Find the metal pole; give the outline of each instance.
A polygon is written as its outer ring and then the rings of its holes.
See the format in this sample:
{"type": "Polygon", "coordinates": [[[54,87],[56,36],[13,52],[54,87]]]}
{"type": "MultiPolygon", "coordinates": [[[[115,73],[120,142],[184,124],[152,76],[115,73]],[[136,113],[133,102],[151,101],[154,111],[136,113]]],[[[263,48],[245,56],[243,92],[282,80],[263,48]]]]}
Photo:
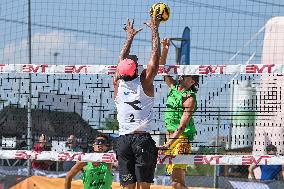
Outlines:
{"type": "MultiPolygon", "coordinates": [[[[28,150],[32,150],[32,113],[31,109],[32,105],[32,82],[31,84],[32,77],[30,73],[29,76],[29,90],[27,106],[28,109],[27,114],[28,123],[27,130],[27,146],[28,150]]],[[[32,52],[31,43],[31,0],[28,0],[28,39],[29,53],[28,51],[29,57],[29,64],[32,64],[31,56],[32,56],[31,50],[32,52]]],[[[31,160],[28,160],[27,163],[28,172],[28,176],[32,175],[31,174],[31,160]]]]}
{"type": "Polygon", "coordinates": [[[232,139],[233,141],[232,137],[232,133],[233,121],[234,115],[233,117],[234,111],[234,83],[232,82],[229,84],[233,86],[230,87],[232,87],[231,92],[231,109],[230,107],[231,111],[231,122],[229,128],[228,144],[228,149],[231,149],[232,145],[232,139]]]}
{"type": "MultiPolygon", "coordinates": [[[[53,53],[54,59],[54,65],[57,65],[57,58],[60,53],[59,52],[55,52],[53,53]]],[[[57,78],[57,94],[60,94],[60,78],[57,78]]],[[[59,163],[60,162],[56,161],[56,172],[60,171],[59,170],[59,163]]],[[[55,82],[54,84],[54,91],[55,89],[55,82]]],[[[57,77],[56,74],[55,77],[57,77]]]]}
{"type": "MultiPolygon", "coordinates": [[[[55,52],[53,53],[54,59],[54,65],[57,65],[57,57],[60,53],[59,52],[55,52]]],[[[57,94],[60,94],[60,78],[57,78],[57,85],[58,83],[57,90],[57,94]]],[[[60,162],[56,161],[56,172],[60,171],[59,170],[59,163],[60,162]]],[[[55,83],[54,85],[54,90],[55,88],[55,83]]]]}
{"type": "MultiPolygon", "coordinates": [[[[219,135],[220,119],[220,107],[218,107],[218,117],[217,130],[217,134],[215,142],[215,154],[218,154],[219,140],[219,135]]],[[[217,188],[218,186],[218,180],[219,172],[218,165],[215,165],[214,168],[214,188],[217,188]]]]}
{"type": "Polygon", "coordinates": [[[103,79],[101,79],[101,83],[100,94],[100,100],[99,113],[99,126],[101,129],[101,118],[102,104],[102,97],[103,99],[102,93],[103,79]]]}

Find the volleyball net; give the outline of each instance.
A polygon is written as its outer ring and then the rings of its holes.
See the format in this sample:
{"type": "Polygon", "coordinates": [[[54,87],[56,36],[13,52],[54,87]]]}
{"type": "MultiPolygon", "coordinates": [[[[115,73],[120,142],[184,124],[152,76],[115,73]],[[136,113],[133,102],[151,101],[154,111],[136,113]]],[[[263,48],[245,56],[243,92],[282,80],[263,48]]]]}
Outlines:
{"type": "MultiPolygon", "coordinates": [[[[113,96],[112,76],[116,65],[40,65],[20,64],[10,65],[1,65],[1,111],[0,115],[2,140],[0,154],[1,163],[0,174],[9,175],[24,175],[28,173],[25,167],[28,159],[32,161],[50,162],[49,171],[33,169],[32,174],[53,177],[63,177],[67,174],[63,170],[64,162],[74,161],[117,163],[115,151],[119,125],[116,119],[116,112],[113,96]],[[33,145],[37,144],[42,134],[47,136],[48,151],[39,152],[28,150],[27,139],[28,105],[31,95],[32,141],[33,145]],[[92,145],[95,137],[103,133],[109,136],[110,140],[109,151],[105,153],[93,153],[92,145]],[[76,136],[76,145],[81,152],[69,152],[68,138],[71,134],[76,136]]],[[[250,65],[196,65],[190,66],[172,65],[159,68],[159,74],[154,81],[155,95],[155,101],[151,135],[157,146],[163,145],[166,139],[166,134],[164,118],[168,88],[163,79],[163,75],[168,74],[174,76],[192,74],[199,75],[199,85],[197,95],[198,110],[193,115],[196,129],[195,138],[191,141],[192,153],[177,156],[160,154],[157,159],[156,184],[168,185],[170,180],[164,176],[164,165],[169,164],[189,164],[188,175],[214,175],[213,165],[218,165],[218,175],[229,178],[234,174],[242,174],[237,178],[247,178],[248,165],[283,165],[284,161],[283,150],[283,129],[281,120],[282,116],[282,86],[283,80],[281,64],[252,64],[250,65]],[[277,147],[277,155],[267,155],[265,149],[270,143],[277,147]],[[238,171],[226,171],[226,167],[232,169],[236,166],[240,167],[238,171]],[[225,171],[222,171],[221,167],[225,167],[225,171]]],[[[207,185],[204,179],[193,176],[188,176],[187,180],[194,177],[197,183],[189,182],[190,186],[211,186],[211,182],[207,185]]],[[[224,187],[232,187],[233,181],[226,180],[224,187]]],[[[140,71],[147,66],[140,66],[140,71]]],[[[279,184],[277,181],[269,184],[279,184]]],[[[237,185],[241,182],[236,181],[237,185]]]]}
{"type": "MultiPolygon", "coordinates": [[[[91,152],[92,140],[101,133],[107,134],[114,142],[111,148],[115,149],[115,140],[118,136],[118,123],[116,119],[116,111],[113,98],[112,76],[116,70],[116,65],[62,65],[2,64],[1,69],[1,90],[2,106],[1,121],[2,149],[8,149],[0,152],[0,159],[32,159],[60,161],[68,160],[97,161],[103,161],[109,157],[108,161],[115,161],[115,155],[111,154],[87,154],[91,152]],[[52,152],[38,153],[27,150],[27,106],[29,95],[31,95],[32,123],[32,137],[33,143],[37,143],[41,134],[47,135],[49,144],[52,152]],[[74,154],[67,152],[66,141],[70,134],[77,136],[77,142],[86,154],[74,154]]],[[[174,157],[161,155],[157,161],[162,164],[170,163],[235,165],[252,164],[283,164],[283,157],[267,156],[264,148],[271,143],[278,148],[278,155],[283,155],[282,113],[281,88],[283,77],[283,64],[249,64],[247,65],[179,65],[161,66],[157,77],[154,83],[155,91],[155,102],[152,135],[158,146],[164,145],[166,132],[164,118],[168,88],[163,79],[163,75],[170,74],[174,77],[178,75],[200,75],[197,97],[198,108],[194,115],[196,134],[194,141],[191,141],[193,150],[191,154],[174,157]]],[[[146,68],[146,65],[140,65],[140,71],[146,68]]]]}

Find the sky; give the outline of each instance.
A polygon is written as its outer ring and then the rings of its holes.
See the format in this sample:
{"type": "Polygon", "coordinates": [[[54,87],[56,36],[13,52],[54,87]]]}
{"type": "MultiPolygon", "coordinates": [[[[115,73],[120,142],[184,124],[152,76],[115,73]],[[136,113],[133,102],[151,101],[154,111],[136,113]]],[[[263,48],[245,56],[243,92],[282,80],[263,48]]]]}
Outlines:
{"type": "MultiPolygon", "coordinates": [[[[150,44],[151,36],[150,30],[142,24],[150,18],[148,12],[151,6],[156,1],[142,0],[115,0],[96,1],[90,0],[38,0],[31,3],[32,19],[32,29],[33,63],[54,63],[54,53],[59,52],[57,64],[115,64],[122,45],[126,36],[122,28],[127,18],[134,19],[136,28],[144,27],[143,31],[137,35],[133,45],[133,51],[139,55],[141,64],[146,64],[148,59],[151,48],[150,44]]],[[[191,64],[200,64],[241,63],[247,60],[255,50],[260,57],[261,49],[262,33],[242,51],[247,55],[239,55],[233,62],[228,62],[232,56],[246,44],[264,25],[271,17],[280,15],[284,12],[284,8],[280,1],[274,1],[267,4],[264,0],[236,0],[232,1],[222,0],[205,0],[199,1],[179,0],[165,1],[171,9],[170,19],[165,23],[161,24],[160,31],[161,38],[168,37],[181,37],[184,27],[188,26],[191,30],[191,64]]],[[[25,63],[27,58],[27,24],[27,0],[1,0],[1,9],[0,50],[1,48],[0,61],[9,63],[25,63]]],[[[175,64],[174,57],[175,53],[172,47],[170,54],[170,64],[175,64]]]]}
{"type": "MultiPolygon", "coordinates": [[[[143,27],[143,31],[136,36],[132,46],[132,52],[138,55],[140,64],[147,64],[151,51],[151,32],[143,23],[149,20],[149,11],[152,4],[157,1],[144,0],[38,0],[31,3],[32,36],[32,64],[116,64],[120,50],[126,38],[126,34],[122,29],[128,18],[136,20],[134,26],[138,28],[143,27]]],[[[191,30],[191,64],[205,65],[224,64],[239,64],[252,63],[260,63],[265,23],[274,16],[282,16],[284,12],[284,4],[281,0],[275,1],[257,0],[165,0],[171,11],[170,18],[166,23],[161,23],[159,31],[161,38],[180,38],[184,29],[187,25],[191,30]]],[[[0,64],[28,64],[28,24],[28,0],[0,0],[0,64]]],[[[67,79],[61,81],[62,92],[70,94],[82,95],[89,104],[84,107],[83,118],[97,126],[98,107],[93,108],[100,103],[95,100],[99,100],[101,89],[95,86],[102,80],[96,76],[82,76],[80,79],[84,85],[72,80],[67,76],[58,76],[62,79],[67,79]],[[94,84],[85,84],[90,82],[94,84]]],[[[212,103],[208,105],[216,109],[217,106],[226,105],[229,99],[229,90],[216,97],[216,93],[231,79],[214,76],[200,83],[202,87],[199,92],[200,109],[204,105],[206,100],[212,103]],[[215,91],[215,98],[208,98],[215,91]]],[[[26,93],[28,84],[23,80],[19,80],[20,76],[11,74],[9,76],[1,74],[1,98],[17,104],[20,81],[24,83],[19,92],[26,93]],[[6,79],[10,77],[17,77],[14,81],[6,79]],[[12,90],[2,90],[7,88],[12,90]]],[[[111,97],[111,88],[108,88],[111,78],[103,78],[104,84],[99,86],[106,86],[103,102],[103,109],[107,110],[106,114],[114,112],[113,103],[108,101],[111,97]]],[[[213,125],[209,117],[200,117],[196,119],[201,133],[215,131],[216,113],[213,125]]],[[[34,92],[49,92],[52,84],[47,82],[45,76],[33,76],[38,81],[42,80],[46,83],[37,83],[33,85],[34,92]]],[[[156,102],[157,107],[164,106],[166,91],[164,83],[157,81],[158,100],[156,102]]],[[[171,65],[175,64],[175,48],[171,46],[167,63],[171,65]]],[[[163,114],[159,112],[155,115],[161,127],[163,126],[163,114]]],[[[228,134],[228,122],[224,121],[223,135],[228,134]]],[[[23,106],[26,102],[26,98],[24,93],[19,100],[23,106]]],[[[80,76],[74,76],[77,80],[80,76]]],[[[36,98],[33,103],[37,103],[36,98]]],[[[179,46],[178,42],[174,43],[179,46]]]]}

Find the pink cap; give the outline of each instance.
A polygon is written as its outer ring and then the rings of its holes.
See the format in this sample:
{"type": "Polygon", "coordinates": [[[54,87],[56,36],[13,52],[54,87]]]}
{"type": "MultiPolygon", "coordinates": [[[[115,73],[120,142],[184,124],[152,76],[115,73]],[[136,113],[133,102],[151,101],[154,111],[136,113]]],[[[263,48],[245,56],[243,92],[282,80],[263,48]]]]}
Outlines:
{"type": "Polygon", "coordinates": [[[130,59],[127,59],[127,58],[123,60],[118,64],[117,69],[118,69],[118,73],[120,76],[127,75],[132,77],[132,75],[133,77],[136,71],[137,65],[137,64],[134,60],[130,59]]]}

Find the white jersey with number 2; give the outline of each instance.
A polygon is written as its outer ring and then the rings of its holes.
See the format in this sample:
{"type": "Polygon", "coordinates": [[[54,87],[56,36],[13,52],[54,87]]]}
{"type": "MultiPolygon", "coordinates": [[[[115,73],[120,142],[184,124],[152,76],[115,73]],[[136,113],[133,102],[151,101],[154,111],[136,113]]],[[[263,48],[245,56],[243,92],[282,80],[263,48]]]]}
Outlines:
{"type": "Polygon", "coordinates": [[[117,117],[119,124],[119,135],[131,134],[136,131],[140,131],[151,132],[151,127],[150,123],[152,119],[154,101],[154,97],[147,96],[144,92],[140,81],[140,77],[138,77],[131,81],[127,81],[119,80],[118,92],[115,101],[116,105],[118,114],[117,113],[117,117]]]}

